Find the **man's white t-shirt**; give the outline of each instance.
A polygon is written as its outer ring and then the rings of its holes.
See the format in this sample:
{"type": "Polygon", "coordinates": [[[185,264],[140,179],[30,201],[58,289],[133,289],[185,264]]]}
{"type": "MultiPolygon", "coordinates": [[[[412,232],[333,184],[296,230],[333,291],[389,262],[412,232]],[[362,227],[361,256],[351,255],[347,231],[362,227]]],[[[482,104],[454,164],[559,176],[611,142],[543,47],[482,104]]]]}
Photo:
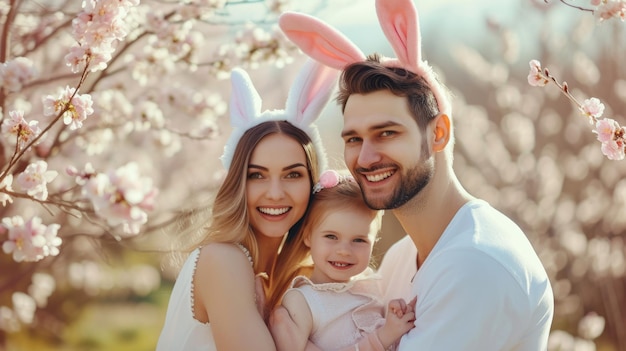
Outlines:
{"type": "Polygon", "coordinates": [[[394,298],[403,298],[408,301],[417,295],[415,327],[401,339],[399,351],[417,350],[474,351],[506,350],[535,351],[545,350],[554,312],[553,292],[546,272],[530,242],[518,226],[507,217],[482,200],[474,200],[465,204],[456,214],[418,271],[416,265],[417,251],[409,235],[398,241],[387,252],[378,270],[382,278],[382,287],[387,301],[394,298]]]}

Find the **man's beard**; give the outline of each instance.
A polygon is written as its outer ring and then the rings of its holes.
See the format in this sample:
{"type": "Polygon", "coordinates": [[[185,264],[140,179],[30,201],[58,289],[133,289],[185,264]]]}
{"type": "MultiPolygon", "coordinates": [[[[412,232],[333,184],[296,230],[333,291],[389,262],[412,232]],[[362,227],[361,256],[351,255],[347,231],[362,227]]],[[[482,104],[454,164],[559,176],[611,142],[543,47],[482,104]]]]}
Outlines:
{"type": "Polygon", "coordinates": [[[422,157],[417,165],[401,175],[400,183],[389,197],[376,199],[369,197],[363,188],[362,193],[364,199],[367,205],[372,209],[385,210],[396,209],[402,206],[419,194],[429,183],[433,176],[434,172],[434,161],[432,157],[422,157]]]}

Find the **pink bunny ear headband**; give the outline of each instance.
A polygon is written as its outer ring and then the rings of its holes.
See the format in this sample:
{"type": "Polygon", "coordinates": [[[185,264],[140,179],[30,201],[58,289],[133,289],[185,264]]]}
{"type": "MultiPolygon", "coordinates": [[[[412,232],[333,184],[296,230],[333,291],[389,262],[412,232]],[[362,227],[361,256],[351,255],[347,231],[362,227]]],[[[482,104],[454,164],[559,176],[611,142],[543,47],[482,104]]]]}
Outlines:
{"type": "MultiPolygon", "coordinates": [[[[405,69],[422,77],[430,87],[437,102],[440,113],[451,114],[450,102],[442,87],[437,81],[431,67],[421,56],[421,39],[419,27],[417,10],[411,0],[376,0],[376,9],[380,25],[398,58],[384,58],[383,64],[388,67],[397,67],[405,69]]],[[[312,16],[294,12],[284,12],[279,19],[279,25],[287,37],[298,46],[307,55],[329,66],[342,70],[345,66],[357,62],[365,61],[366,57],[360,49],[345,36],[337,30],[324,22],[312,16]]]]}
{"type": "Polygon", "coordinates": [[[289,92],[284,110],[260,111],[262,100],[253,85],[248,74],[244,70],[237,68],[232,70],[231,75],[232,93],[230,103],[230,114],[233,130],[225,145],[223,154],[220,158],[224,167],[229,168],[238,142],[247,130],[266,121],[287,121],[304,131],[312,141],[318,156],[320,170],[327,169],[326,155],[318,129],[313,123],[320,115],[329,100],[335,86],[339,71],[309,59],[301,69],[289,92]]]}

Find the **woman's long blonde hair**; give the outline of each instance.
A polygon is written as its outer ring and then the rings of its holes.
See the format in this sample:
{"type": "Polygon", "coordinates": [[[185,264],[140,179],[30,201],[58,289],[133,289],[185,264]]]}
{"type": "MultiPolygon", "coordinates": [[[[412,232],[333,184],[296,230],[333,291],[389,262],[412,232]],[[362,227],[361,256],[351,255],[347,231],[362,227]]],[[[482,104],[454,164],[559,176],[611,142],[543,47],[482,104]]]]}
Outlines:
{"type": "MultiPolygon", "coordinates": [[[[305,132],[286,121],[268,121],[251,128],[244,133],[236,147],[232,161],[224,181],[217,193],[212,208],[210,222],[200,243],[196,247],[216,242],[225,243],[240,243],[248,249],[252,258],[254,272],[259,274],[258,259],[258,247],[255,235],[250,226],[246,195],[247,170],[251,154],[259,142],[268,135],[275,134],[282,134],[292,138],[301,144],[306,155],[308,171],[311,189],[318,180],[319,172],[318,156],[310,138],[305,132]]],[[[267,301],[265,310],[269,313],[279,302],[290,281],[301,272],[304,262],[308,261],[309,252],[296,246],[299,241],[296,237],[304,219],[300,219],[288,232],[279,252],[272,272],[267,272],[269,278],[266,283],[267,301]]],[[[267,320],[268,315],[263,317],[267,320]]]]}

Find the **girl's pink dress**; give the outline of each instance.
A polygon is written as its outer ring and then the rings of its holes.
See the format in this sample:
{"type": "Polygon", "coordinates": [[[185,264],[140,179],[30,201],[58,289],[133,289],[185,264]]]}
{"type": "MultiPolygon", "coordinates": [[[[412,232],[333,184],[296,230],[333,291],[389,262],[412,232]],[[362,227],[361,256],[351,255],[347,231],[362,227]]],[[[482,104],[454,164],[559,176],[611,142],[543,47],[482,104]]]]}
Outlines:
{"type": "Polygon", "coordinates": [[[336,350],[356,344],[360,341],[358,350],[383,350],[382,346],[375,333],[376,329],[384,325],[385,305],[381,298],[378,279],[373,273],[368,273],[361,279],[356,279],[346,283],[330,283],[316,284],[303,276],[296,277],[292,283],[292,288],[300,292],[306,300],[312,313],[313,327],[309,340],[323,350],[336,350]]]}

